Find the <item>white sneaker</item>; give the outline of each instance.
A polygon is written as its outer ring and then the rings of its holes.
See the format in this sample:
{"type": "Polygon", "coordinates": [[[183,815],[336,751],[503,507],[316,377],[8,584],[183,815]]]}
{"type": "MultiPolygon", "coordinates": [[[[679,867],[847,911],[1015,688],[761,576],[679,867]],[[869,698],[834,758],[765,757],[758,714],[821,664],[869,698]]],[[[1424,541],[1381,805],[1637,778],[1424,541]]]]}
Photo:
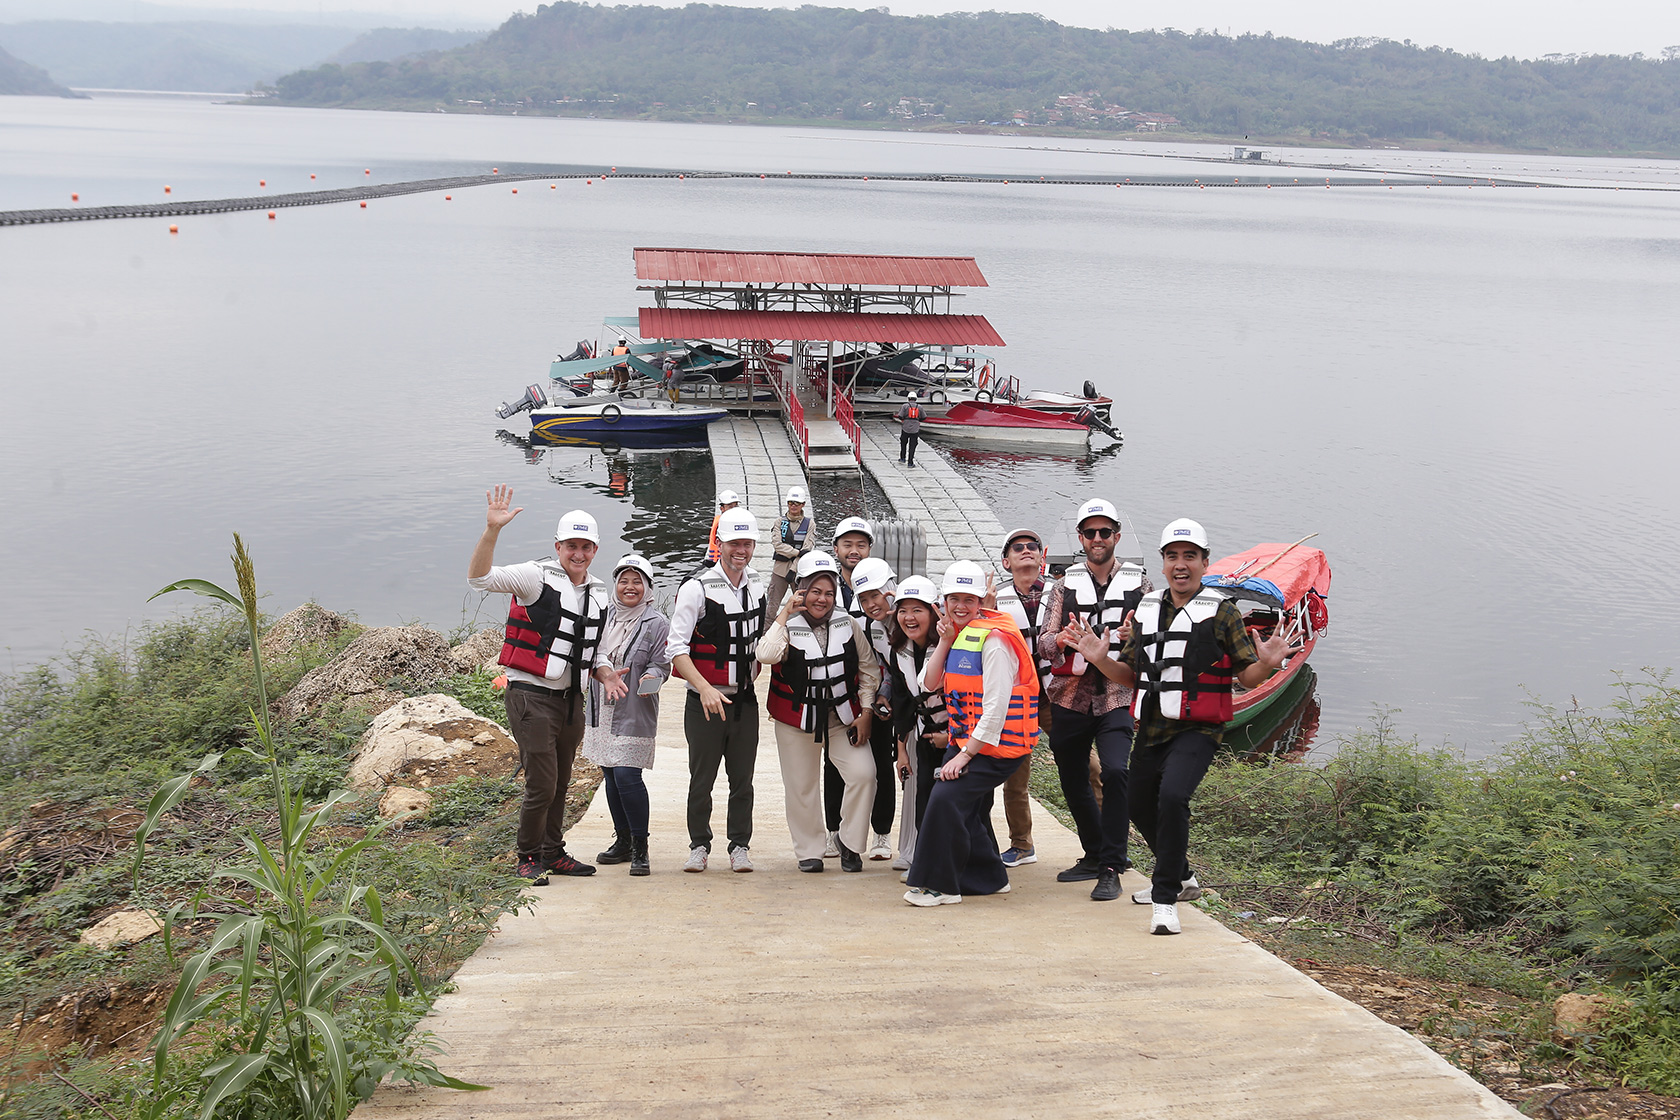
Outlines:
{"type": "Polygon", "coordinates": [[[877,861],[891,859],[893,854],[890,838],[880,833],[874,833],[871,844],[866,854],[868,859],[877,861]]]}
{"type": "Polygon", "coordinates": [[[1177,934],[1181,933],[1181,927],[1177,914],[1176,904],[1153,904],[1151,927],[1151,934],[1162,935],[1177,934]]]}
{"type": "Polygon", "coordinates": [[[910,861],[901,853],[894,857],[890,865],[891,869],[895,870],[906,871],[910,865],[910,861]]]}
{"type": "Polygon", "coordinates": [[[682,869],[685,872],[698,873],[706,871],[708,859],[707,849],[702,846],[697,846],[692,849],[682,869]]]}
{"type": "Polygon", "coordinates": [[[829,831],[827,843],[824,853],[824,858],[839,858],[839,835],[837,831],[829,831]]]}
{"type": "Polygon", "coordinates": [[[1011,884],[1007,883],[995,893],[1000,894],[1008,894],[1011,890],[1011,884]]]}
{"type": "Polygon", "coordinates": [[[731,871],[739,873],[745,873],[755,871],[747,847],[736,847],[729,852],[731,871]]]}
{"type": "MultiPolygon", "coordinates": [[[[1198,883],[1196,878],[1193,874],[1189,879],[1182,881],[1180,892],[1176,901],[1183,902],[1192,901],[1201,897],[1203,892],[1198,883]]],[[[1146,887],[1132,894],[1133,902],[1140,905],[1152,905],[1152,887],[1146,887]]]]}
{"type": "Polygon", "coordinates": [[[900,881],[906,883],[908,879],[908,869],[905,869],[900,876],[900,881]]]}
{"type": "Polygon", "coordinates": [[[947,894],[929,889],[912,887],[904,896],[905,901],[912,905],[920,907],[931,907],[946,904],[957,904],[963,902],[961,894],[947,894]]]}

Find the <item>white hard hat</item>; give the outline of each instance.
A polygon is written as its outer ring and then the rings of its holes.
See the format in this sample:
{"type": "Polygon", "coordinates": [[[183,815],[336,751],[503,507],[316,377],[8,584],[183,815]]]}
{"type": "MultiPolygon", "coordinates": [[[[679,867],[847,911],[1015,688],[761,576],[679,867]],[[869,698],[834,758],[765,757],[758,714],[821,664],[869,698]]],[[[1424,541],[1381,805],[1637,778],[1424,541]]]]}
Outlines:
{"type": "Polygon", "coordinates": [[[720,492],[717,498],[717,502],[720,506],[728,504],[739,504],[741,500],[738,494],[732,490],[726,490],[720,492]]]}
{"type": "Polygon", "coordinates": [[[913,401],[918,399],[918,393],[914,390],[910,390],[907,394],[907,399],[913,401]]]}
{"type": "Polygon", "coordinates": [[[837,542],[841,537],[850,533],[859,533],[866,536],[873,544],[874,534],[870,527],[869,523],[862,518],[854,516],[843,520],[836,525],[832,539],[837,542]]]}
{"type": "Polygon", "coordinates": [[[1163,530],[1160,547],[1163,550],[1171,544],[1181,542],[1191,543],[1206,551],[1209,547],[1207,535],[1203,527],[1196,521],[1184,517],[1169,523],[1163,530]]]}
{"type": "Polygon", "coordinates": [[[1108,501],[1098,498],[1093,498],[1082,504],[1077,513],[1075,523],[1076,527],[1082,525],[1084,521],[1092,517],[1104,517],[1114,522],[1117,528],[1120,524],[1120,517],[1117,509],[1108,501]]]}
{"type": "Polygon", "coordinates": [[[804,487],[796,485],[789,488],[786,495],[786,502],[803,504],[809,501],[807,490],[804,487]]]}
{"type": "Polygon", "coordinates": [[[817,574],[826,573],[835,577],[838,587],[839,567],[835,559],[827,553],[819,551],[812,551],[804,555],[799,559],[796,569],[796,579],[802,582],[817,574]]]}
{"type": "Polygon", "coordinates": [[[625,570],[632,569],[640,573],[649,589],[653,588],[654,573],[651,563],[644,557],[638,554],[630,553],[619,559],[612,569],[612,574],[614,579],[625,570]]]}
{"type": "Polygon", "coordinates": [[[888,591],[894,586],[895,576],[887,562],[879,558],[871,557],[859,562],[853,570],[851,577],[852,589],[857,593],[876,590],[888,591]]]}
{"type": "Polygon", "coordinates": [[[556,542],[573,539],[584,539],[596,544],[600,543],[599,529],[595,517],[580,509],[570,511],[562,515],[557,525],[555,537],[556,542]]]}
{"type": "Polygon", "coordinates": [[[898,585],[896,599],[897,603],[901,604],[908,600],[917,600],[925,603],[932,607],[937,607],[939,603],[939,593],[932,580],[921,576],[911,576],[898,585]]]}
{"type": "Polygon", "coordinates": [[[981,566],[971,561],[959,560],[952,563],[945,571],[940,589],[943,596],[954,594],[969,594],[982,598],[986,592],[986,575],[981,566]]]}
{"type": "Polygon", "coordinates": [[[736,540],[747,539],[758,540],[759,528],[755,516],[749,511],[738,507],[723,514],[718,523],[717,539],[720,543],[736,540]]]}

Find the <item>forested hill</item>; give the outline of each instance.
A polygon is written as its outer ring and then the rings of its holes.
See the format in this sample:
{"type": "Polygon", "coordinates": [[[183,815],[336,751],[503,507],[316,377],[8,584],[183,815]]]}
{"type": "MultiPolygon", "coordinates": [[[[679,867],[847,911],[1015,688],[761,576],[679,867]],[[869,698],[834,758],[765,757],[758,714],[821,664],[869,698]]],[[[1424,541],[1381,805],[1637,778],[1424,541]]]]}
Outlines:
{"type": "Polygon", "coordinates": [[[831,119],[922,126],[1024,123],[1128,132],[1157,129],[1269,140],[1327,140],[1352,144],[1410,142],[1595,151],[1680,152],[1680,50],[1670,49],[1663,60],[1609,56],[1498,61],[1384,40],[1344,41],[1328,45],[1264,36],[1105,31],[1065,27],[1036,16],[992,13],[919,17],[811,6],[773,11],[695,4],[682,8],[612,7],[563,2],[513,17],[481,43],[399,62],[325,66],[280,78],[279,99],[297,104],[556,113],[672,119],[831,119]]]}
{"type": "Polygon", "coordinates": [[[77,96],[68,89],[53,81],[46,71],[23,62],[0,48],[0,95],[37,95],[71,97],[77,96]]]}

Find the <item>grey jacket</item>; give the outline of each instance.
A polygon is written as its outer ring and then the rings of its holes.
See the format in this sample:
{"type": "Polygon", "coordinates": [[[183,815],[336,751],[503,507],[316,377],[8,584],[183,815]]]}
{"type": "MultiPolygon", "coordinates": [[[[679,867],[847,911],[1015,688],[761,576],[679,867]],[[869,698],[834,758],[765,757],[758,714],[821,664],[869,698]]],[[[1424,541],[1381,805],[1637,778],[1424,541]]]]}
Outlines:
{"type": "Polygon", "coordinates": [[[925,414],[918,400],[916,404],[918,414],[917,418],[912,418],[907,414],[912,406],[908,403],[895,413],[895,418],[900,422],[902,434],[919,434],[921,427],[921,415],[925,414]]]}
{"type": "Polygon", "coordinates": [[[656,733],[659,695],[638,695],[637,688],[642,678],[650,673],[664,680],[669,678],[671,667],[665,653],[669,629],[669,619],[650,606],[640,621],[630,640],[625,660],[630,670],[625,679],[630,693],[613,705],[604,704],[602,683],[591,677],[589,697],[589,723],[597,726],[603,718],[611,719],[610,730],[614,735],[651,739],[656,733]]]}

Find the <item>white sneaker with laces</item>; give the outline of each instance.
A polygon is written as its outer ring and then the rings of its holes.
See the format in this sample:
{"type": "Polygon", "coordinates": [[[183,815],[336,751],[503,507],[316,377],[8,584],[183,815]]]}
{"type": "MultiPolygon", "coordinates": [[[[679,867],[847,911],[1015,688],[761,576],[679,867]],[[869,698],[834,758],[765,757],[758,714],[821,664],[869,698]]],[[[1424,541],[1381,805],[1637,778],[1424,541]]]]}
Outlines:
{"type": "Polygon", "coordinates": [[[1151,927],[1151,933],[1157,935],[1179,934],[1182,929],[1178,918],[1176,904],[1153,904],[1151,927]]]}
{"type": "Polygon", "coordinates": [[[697,846],[691,849],[690,854],[682,869],[684,872],[699,873],[706,870],[708,859],[707,849],[702,846],[697,846]]]}
{"type": "Polygon", "coordinates": [[[745,873],[755,871],[748,850],[744,847],[737,847],[729,852],[731,871],[739,873],[745,873]]]}
{"type": "Polygon", "coordinates": [[[905,901],[912,905],[920,907],[931,907],[947,904],[957,904],[963,902],[963,897],[959,894],[947,894],[929,889],[912,887],[904,896],[905,901]]]}
{"type": "Polygon", "coordinates": [[[839,858],[839,836],[837,831],[829,831],[827,843],[824,853],[824,858],[839,858]]]}
{"type": "MultiPolygon", "coordinates": [[[[1180,892],[1176,901],[1181,902],[1192,901],[1201,897],[1203,892],[1194,874],[1189,879],[1182,881],[1180,892]]],[[[1134,903],[1141,905],[1152,905],[1152,887],[1147,886],[1131,895],[1134,903]]]]}
{"type": "Polygon", "coordinates": [[[872,837],[872,842],[867,852],[867,858],[877,861],[891,859],[893,853],[890,839],[885,835],[875,832],[872,837]]]}

